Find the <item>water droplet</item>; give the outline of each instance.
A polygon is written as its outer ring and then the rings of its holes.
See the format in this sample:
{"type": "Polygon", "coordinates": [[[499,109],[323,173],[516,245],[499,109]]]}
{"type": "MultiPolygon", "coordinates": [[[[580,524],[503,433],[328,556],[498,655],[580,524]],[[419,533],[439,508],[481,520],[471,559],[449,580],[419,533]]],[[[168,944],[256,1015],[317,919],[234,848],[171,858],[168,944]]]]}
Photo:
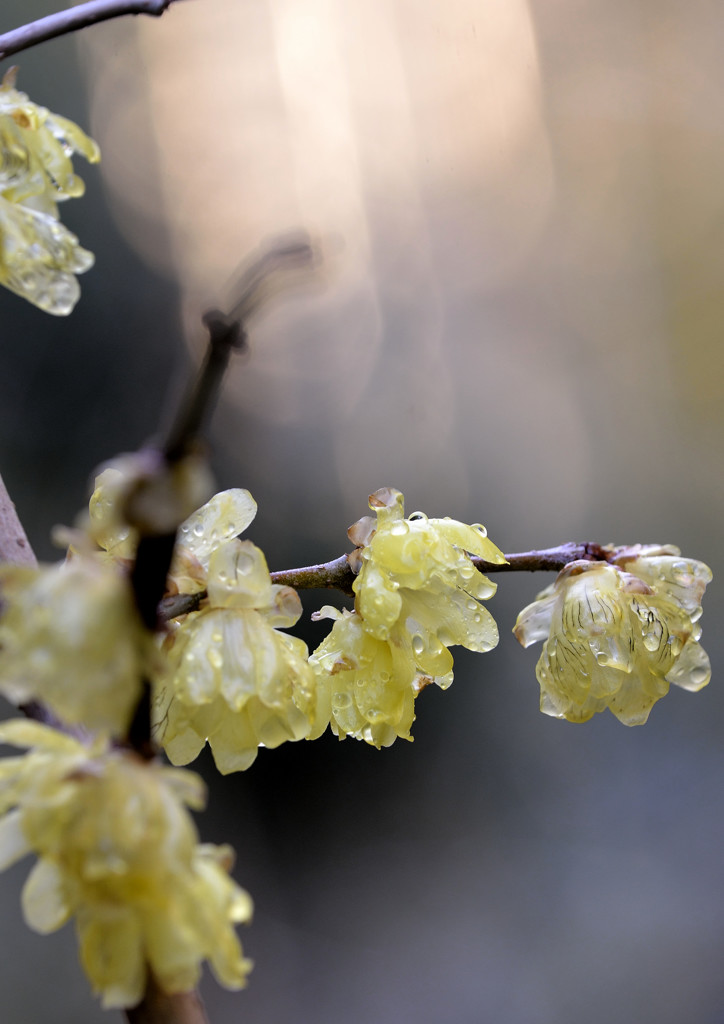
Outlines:
{"type": "Polygon", "coordinates": [[[682,641],[676,636],[673,635],[669,637],[668,643],[670,647],[672,655],[676,657],[679,655],[682,649],[683,645],[682,641]]]}
{"type": "Polygon", "coordinates": [[[419,656],[424,650],[425,646],[423,638],[419,634],[412,637],[412,648],[414,653],[419,656]]]}
{"type": "Polygon", "coordinates": [[[397,521],[391,526],[390,533],[395,536],[402,536],[407,534],[409,528],[407,523],[403,521],[397,521]]]}
{"type": "Polygon", "coordinates": [[[346,709],[352,704],[352,699],[350,694],[346,692],[338,692],[332,695],[332,706],[335,711],[341,711],[346,709]]]}
{"type": "Polygon", "coordinates": [[[609,660],[608,653],[604,651],[598,651],[595,656],[598,664],[603,666],[607,665],[609,660]]]}
{"type": "Polygon", "coordinates": [[[704,685],[708,679],[709,675],[709,670],[704,666],[699,665],[692,669],[689,676],[691,684],[695,687],[700,687],[704,685]]]}
{"type": "Polygon", "coordinates": [[[254,560],[252,556],[245,552],[243,552],[238,555],[236,562],[236,570],[238,574],[247,575],[254,569],[254,560]]]}
{"type": "Polygon", "coordinates": [[[386,717],[384,712],[378,708],[372,708],[367,711],[365,716],[370,724],[375,724],[381,721],[386,717]]]}
{"type": "Polygon", "coordinates": [[[643,633],[643,643],[646,649],[651,652],[658,650],[660,644],[659,635],[654,631],[643,633]]]}
{"type": "Polygon", "coordinates": [[[193,532],[194,536],[198,537],[202,537],[204,532],[204,526],[198,521],[193,528],[193,532]]]}

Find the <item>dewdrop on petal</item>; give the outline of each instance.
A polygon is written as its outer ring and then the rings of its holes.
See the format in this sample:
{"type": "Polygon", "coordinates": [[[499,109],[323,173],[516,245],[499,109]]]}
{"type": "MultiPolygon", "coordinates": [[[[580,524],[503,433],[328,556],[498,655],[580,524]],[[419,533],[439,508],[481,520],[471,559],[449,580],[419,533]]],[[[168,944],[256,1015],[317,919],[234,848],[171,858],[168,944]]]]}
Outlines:
{"type": "Polygon", "coordinates": [[[541,711],[552,716],[582,723],[607,707],[625,725],[645,724],[654,703],[667,694],[671,683],[696,692],[710,680],[710,662],[698,641],[702,631],[697,623],[703,591],[712,574],[703,563],[681,558],[675,547],[622,549],[613,565],[608,562],[574,561],[563,569],[554,583],[520,613],[513,633],[524,647],[544,639],[543,650],[535,671],[541,688],[541,711]]]}
{"type": "Polygon", "coordinates": [[[208,603],[199,611],[190,613],[173,626],[165,644],[168,660],[166,671],[156,681],[153,713],[156,735],[173,764],[184,764],[196,757],[208,739],[218,769],[224,774],[251,766],[260,746],[275,747],[285,741],[311,737],[317,720],[315,680],[307,660],[306,644],[276,628],[294,625],[301,614],[301,602],[293,589],[272,584],[263,553],[248,541],[231,540],[212,550],[208,567],[208,603]]]}
{"type": "Polygon", "coordinates": [[[230,848],[200,844],[188,807],[201,810],[205,803],[204,785],[196,774],[143,761],[131,752],[110,749],[99,741],[89,748],[73,738],[35,722],[16,720],[0,724],[0,743],[35,748],[23,756],[0,759],[0,870],[33,852],[39,857],[21,892],[24,915],[31,928],[46,935],[74,916],[82,966],[105,1008],[134,1006],[142,999],[150,971],[159,987],[169,995],[195,989],[204,960],[208,960],[217,979],[228,988],[243,988],[251,965],[244,957],[233,925],[251,920],[251,898],[228,875],[233,853],[230,848]]]}

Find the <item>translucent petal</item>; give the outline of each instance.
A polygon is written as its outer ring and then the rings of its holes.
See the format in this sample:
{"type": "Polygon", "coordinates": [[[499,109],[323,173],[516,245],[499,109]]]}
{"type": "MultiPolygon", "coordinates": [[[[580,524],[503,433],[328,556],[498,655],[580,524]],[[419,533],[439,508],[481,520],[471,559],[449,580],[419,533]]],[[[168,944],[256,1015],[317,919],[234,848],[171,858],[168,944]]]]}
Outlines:
{"type": "Polygon", "coordinates": [[[214,548],[209,558],[207,588],[211,606],[219,608],[257,608],[271,605],[273,598],[272,585],[265,557],[260,549],[248,541],[230,540],[214,548]]]}
{"type": "Polygon", "coordinates": [[[7,813],[0,821],[0,870],[4,870],[21,859],[32,850],[22,828],[22,813],[18,810],[7,813]]]}
{"type": "Polygon", "coordinates": [[[35,721],[24,719],[13,719],[0,723],[0,743],[23,748],[37,747],[43,750],[71,754],[83,753],[86,749],[79,741],[64,733],[35,721]]]}
{"type": "Polygon", "coordinates": [[[102,994],[102,1004],[105,1009],[135,1006],[142,998],[146,983],[146,970],[143,934],[139,915],[131,908],[107,904],[95,906],[91,904],[78,923],[81,962],[95,992],[102,994]]]}
{"type": "Polygon", "coordinates": [[[363,565],[362,571],[353,584],[353,589],[357,595],[356,607],[370,632],[379,638],[384,638],[401,613],[402,600],[397,590],[375,564],[368,562],[363,565]]]}
{"type": "MultiPolygon", "coordinates": [[[[607,706],[625,725],[644,724],[654,703],[668,692],[671,681],[690,689],[700,689],[710,678],[709,659],[697,643],[701,628],[693,623],[701,593],[688,564],[674,549],[636,549],[625,550],[617,560],[626,570],[605,562],[573,562],[560,573],[555,583],[521,613],[514,633],[524,643],[549,633],[536,669],[541,689],[541,710],[574,721],[584,721],[607,706]],[[673,564],[678,560],[679,583],[693,588],[686,599],[672,590],[673,564]],[[645,579],[633,573],[646,566],[645,579]]],[[[702,583],[709,573],[705,566],[697,578],[702,583]]]]}
{"type": "Polygon", "coordinates": [[[45,311],[55,315],[69,315],[81,294],[75,275],[88,270],[94,263],[93,254],[79,246],[77,237],[49,213],[12,203],[0,197],[0,283],[45,311]]]}
{"type": "Polygon", "coordinates": [[[538,641],[546,639],[549,635],[553,613],[559,596],[553,592],[544,597],[540,597],[527,606],[519,614],[513,632],[516,638],[522,646],[526,648],[538,641]]]}
{"type": "Polygon", "coordinates": [[[40,859],[30,873],[23,888],[21,898],[24,917],[29,927],[42,934],[48,934],[58,929],[70,918],[72,911],[63,894],[62,875],[57,866],[49,860],[40,859]]]}
{"type": "Polygon", "coordinates": [[[236,488],[217,493],[204,505],[183,523],[179,531],[179,542],[188,548],[203,565],[208,565],[209,556],[215,547],[239,535],[252,523],[257,511],[257,504],[249,492],[243,489],[236,488]]]}
{"type": "Polygon", "coordinates": [[[709,657],[696,641],[690,640],[684,646],[676,663],[669,671],[666,677],[667,681],[688,690],[695,692],[707,685],[711,677],[711,668],[709,657]]]}
{"type": "Polygon", "coordinates": [[[503,553],[487,536],[482,525],[477,528],[449,518],[429,519],[428,524],[435,529],[450,543],[466,551],[479,556],[489,562],[497,564],[504,564],[506,560],[503,553]]]}

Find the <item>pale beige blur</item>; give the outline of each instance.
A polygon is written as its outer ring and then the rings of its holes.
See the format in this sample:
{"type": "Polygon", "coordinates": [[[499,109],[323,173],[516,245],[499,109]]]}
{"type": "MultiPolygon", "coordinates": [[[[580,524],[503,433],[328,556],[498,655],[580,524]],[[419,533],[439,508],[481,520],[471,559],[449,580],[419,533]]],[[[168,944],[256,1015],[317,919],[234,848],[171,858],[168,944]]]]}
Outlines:
{"type": "MultiPolygon", "coordinates": [[[[336,469],[343,494],[357,504],[372,487],[397,480],[415,464],[435,465],[434,486],[467,501],[470,460],[460,429],[476,428],[478,401],[464,393],[469,372],[481,381],[507,371],[505,352],[492,352],[481,337],[455,338],[446,323],[447,293],[500,288],[528,257],[547,221],[554,196],[553,168],[542,115],[537,51],[529,10],[524,0],[453,0],[442,9],[432,0],[337,3],[327,0],[269,0],[268,4],[242,5],[233,0],[180,4],[160,27],[149,19],[109,36],[87,37],[93,80],[93,128],[103,139],[104,126],[112,125],[104,167],[122,228],[144,257],[179,274],[193,336],[200,306],[212,300],[246,251],[264,238],[300,225],[312,232],[327,250],[326,286],[276,312],[257,330],[254,360],[230,384],[244,410],[269,421],[333,426],[336,469]],[[128,79],[128,64],[138,68],[134,96],[116,86],[119,72],[128,79]],[[390,306],[408,325],[402,331],[391,322],[390,306]],[[458,416],[462,400],[471,415],[458,416]]],[[[575,406],[562,399],[557,413],[575,435],[575,406]]],[[[545,361],[535,369],[545,383],[545,361]]]]}
{"type": "Polygon", "coordinates": [[[692,440],[667,410],[682,402],[698,419],[715,416],[721,399],[720,254],[711,228],[720,216],[724,143],[707,113],[723,75],[712,43],[683,13],[651,19],[626,5],[555,8],[516,0],[401,0],[269,0],[251,5],[228,0],[181,3],[162,19],[135,19],[86,36],[93,101],[92,131],[104,148],[103,168],[122,229],[147,261],[179,277],[190,341],[198,338],[198,312],[215,297],[246,253],[269,236],[301,226],[319,238],[328,256],[320,286],[277,306],[255,332],[254,358],[230,379],[226,397],[262,425],[256,451],[262,461],[284,441],[274,428],[294,428],[285,441],[306,465],[309,490],[337,488],[352,520],[364,510],[364,495],[382,484],[399,485],[434,513],[442,494],[453,514],[489,520],[488,494],[505,486],[505,519],[514,547],[528,543],[531,501],[554,542],[599,508],[614,532],[626,520],[628,500],[616,501],[608,481],[636,472],[643,488],[663,493],[673,469],[684,479],[696,470],[688,455],[692,440]],[[313,447],[321,431],[332,439],[320,458],[313,447]]]}

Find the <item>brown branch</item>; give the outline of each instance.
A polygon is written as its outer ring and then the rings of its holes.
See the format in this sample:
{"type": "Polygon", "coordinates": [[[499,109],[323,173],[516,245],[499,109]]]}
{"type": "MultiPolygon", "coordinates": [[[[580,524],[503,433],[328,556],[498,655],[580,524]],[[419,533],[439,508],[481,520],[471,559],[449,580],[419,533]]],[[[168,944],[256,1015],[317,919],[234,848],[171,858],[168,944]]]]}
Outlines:
{"type": "MultiPolygon", "coordinates": [[[[477,569],[486,574],[500,572],[527,571],[559,571],[572,561],[578,560],[601,561],[613,561],[619,548],[610,550],[595,543],[568,543],[553,548],[508,554],[506,564],[488,562],[481,558],[473,556],[471,560],[477,569]]],[[[355,576],[346,554],[328,562],[300,568],[271,572],[271,579],[274,584],[291,586],[296,589],[337,589],[351,596],[355,576]]],[[[179,594],[164,598],[159,607],[159,617],[165,621],[197,610],[207,595],[206,590],[191,594],[179,594]]]]}
{"type": "Polygon", "coordinates": [[[18,516],[14,505],[0,476],[0,562],[34,567],[38,564],[18,516]]]}
{"type": "Polygon", "coordinates": [[[504,555],[507,563],[501,564],[490,563],[476,556],[471,559],[474,565],[483,573],[522,571],[559,571],[572,561],[580,560],[597,561],[611,561],[616,552],[609,550],[598,544],[590,542],[582,543],[570,542],[556,547],[504,555]]]}
{"type": "Polygon", "coordinates": [[[271,573],[272,583],[291,586],[297,589],[315,589],[319,588],[338,589],[349,594],[353,593],[352,586],[355,576],[350,566],[347,554],[326,563],[296,569],[279,571],[271,573]]]}
{"type": "Polygon", "coordinates": [[[152,977],[150,977],[143,1000],[138,1006],[126,1010],[125,1015],[129,1024],[208,1024],[208,1019],[201,998],[195,991],[170,995],[163,992],[152,977]]]}
{"type": "MultiPolygon", "coordinates": [[[[477,569],[484,573],[511,571],[559,571],[570,562],[578,559],[595,560],[607,560],[610,553],[597,544],[589,543],[578,544],[570,543],[553,548],[505,555],[507,562],[503,564],[489,562],[474,555],[471,560],[477,569]]],[[[338,589],[351,594],[355,576],[349,564],[347,556],[343,555],[333,561],[303,568],[273,572],[271,576],[273,583],[292,586],[296,589],[325,588],[338,589]]]]}
{"type": "Polygon", "coordinates": [[[71,8],[49,15],[0,35],[0,60],[49,40],[120,16],[132,14],[145,14],[159,17],[176,0],[89,0],[71,8]]]}

